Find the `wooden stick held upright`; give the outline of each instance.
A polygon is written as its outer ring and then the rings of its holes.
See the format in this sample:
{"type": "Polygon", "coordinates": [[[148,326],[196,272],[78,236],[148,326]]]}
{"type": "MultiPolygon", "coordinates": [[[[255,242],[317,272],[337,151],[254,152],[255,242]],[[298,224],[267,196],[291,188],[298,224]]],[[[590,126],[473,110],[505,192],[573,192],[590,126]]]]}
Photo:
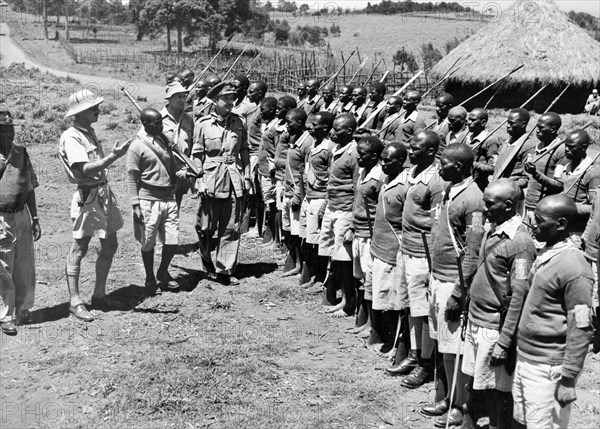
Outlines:
{"type": "Polygon", "coordinates": [[[221,79],[225,81],[227,77],[232,71],[235,66],[241,58],[248,48],[249,45],[246,45],[242,51],[236,58],[230,67],[221,79]]]}

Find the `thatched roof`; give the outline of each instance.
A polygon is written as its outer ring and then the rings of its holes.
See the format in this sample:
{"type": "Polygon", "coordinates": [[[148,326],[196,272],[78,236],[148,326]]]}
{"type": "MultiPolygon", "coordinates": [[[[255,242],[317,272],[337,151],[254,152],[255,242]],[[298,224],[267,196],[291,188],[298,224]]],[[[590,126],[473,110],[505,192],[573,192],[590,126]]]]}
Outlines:
{"type": "Polygon", "coordinates": [[[435,76],[442,76],[460,56],[461,69],[452,76],[451,81],[468,85],[488,83],[500,78],[518,65],[525,64],[524,68],[512,75],[505,83],[509,86],[518,85],[526,87],[540,82],[557,84],[570,82],[575,86],[589,86],[594,82],[600,80],[600,45],[581,28],[571,21],[565,13],[551,0],[517,0],[511,9],[505,9],[496,22],[490,22],[462,43],[436,64],[431,73],[435,76]]]}

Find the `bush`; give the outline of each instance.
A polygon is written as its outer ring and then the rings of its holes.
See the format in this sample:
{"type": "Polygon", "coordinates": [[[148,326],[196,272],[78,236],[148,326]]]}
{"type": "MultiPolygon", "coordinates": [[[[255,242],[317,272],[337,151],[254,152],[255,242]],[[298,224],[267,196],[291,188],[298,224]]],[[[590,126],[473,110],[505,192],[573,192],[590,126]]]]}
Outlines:
{"type": "Polygon", "coordinates": [[[340,37],[341,35],[341,30],[339,26],[340,25],[333,24],[332,25],[329,30],[330,34],[334,37],[340,37]]]}
{"type": "Polygon", "coordinates": [[[423,66],[426,71],[431,69],[437,62],[443,58],[443,55],[435,48],[433,46],[431,42],[422,45],[421,50],[421,55],[423,62],[423,66]]]}
{"type": "Polygon", "coordinates": [[[406,71],[413,72],[418,70],[419,68],[416,58],[412,53],[405,51],[404,47],[403,47],[395,53],[393,57],[394,64],[400,67],[401,71],[406,71]]]}

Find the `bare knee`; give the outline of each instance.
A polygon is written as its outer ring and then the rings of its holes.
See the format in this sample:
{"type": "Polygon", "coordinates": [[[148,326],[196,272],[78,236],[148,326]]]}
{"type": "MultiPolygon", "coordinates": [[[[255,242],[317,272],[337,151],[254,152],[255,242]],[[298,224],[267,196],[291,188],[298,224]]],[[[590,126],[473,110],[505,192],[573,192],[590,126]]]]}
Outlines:
{"type": "Polygon", "coordinates": [[[72,243],[69,253],[68,258],[68,262],[71,264],[79,264],[84,257],[87,253],[91,237],[85,237],[80,239],[75,239],[72,243]]]}

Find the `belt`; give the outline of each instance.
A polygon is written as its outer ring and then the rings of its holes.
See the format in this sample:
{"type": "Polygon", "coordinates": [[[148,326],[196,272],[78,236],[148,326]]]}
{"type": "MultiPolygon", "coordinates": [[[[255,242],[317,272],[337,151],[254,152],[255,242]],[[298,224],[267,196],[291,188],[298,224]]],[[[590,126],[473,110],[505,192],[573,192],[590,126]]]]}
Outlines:
{"type": "Polygon", "coordinates": [[[103,186],[107,185],[107,181],[105,180],[103,181],[95,184],[89,185],[78,185],[78,188],[89,191],[89,190],[96,189],[103,186]]]}
{"type": "Polygon", "coordinates": [[[173,191],[175,190],[175,186],[171,185],[167,186],[158,186],[152,185],[141,181],[140,186],[141,188],[152,191],[157,191],[161,192],[168,191],[173,191]]]}
{"type": "Polygon", "coordinates": [[[25,206],[23,206],[19,208],[7,209],[0,209],[0,213],[8,213],[10,214],[19,212],[25,209],[25,206]]]}
{"type": "Polygon", "coordinates": [[[206,161],[211,161],[217,163],[234,164],[236,161],[236,157],[231,155],[227,155],[229,156],[222,156],[208,157],[207,156],[206,161]]]}

